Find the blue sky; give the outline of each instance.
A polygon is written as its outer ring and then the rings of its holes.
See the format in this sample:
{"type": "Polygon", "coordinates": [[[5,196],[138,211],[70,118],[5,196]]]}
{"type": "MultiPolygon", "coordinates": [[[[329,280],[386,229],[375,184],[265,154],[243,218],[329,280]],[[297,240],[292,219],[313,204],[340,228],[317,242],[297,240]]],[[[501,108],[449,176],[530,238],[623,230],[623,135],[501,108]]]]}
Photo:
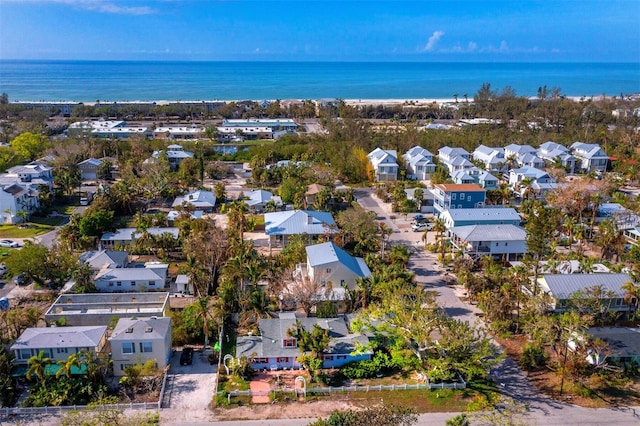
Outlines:
{"type": "Polygon", "coordinates": [[[0,0],[0,59],[170,60],[317,61],[427,61],[640,62],[640,0],[631,0],[451,1],[351,1],[137,0],[0,0]]]}

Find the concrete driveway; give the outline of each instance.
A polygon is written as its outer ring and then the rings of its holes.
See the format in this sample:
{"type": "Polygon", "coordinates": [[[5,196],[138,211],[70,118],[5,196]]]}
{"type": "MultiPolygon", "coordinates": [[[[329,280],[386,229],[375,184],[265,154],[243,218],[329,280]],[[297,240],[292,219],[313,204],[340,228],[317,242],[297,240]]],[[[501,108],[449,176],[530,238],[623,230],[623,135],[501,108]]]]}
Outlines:
{"type": "Polygon", "coordinates": [[[207,359],[207,353],[203,354],[201,348],[194,350],[192,365],[180,366],[180,350],[175,351],[172,356],[167,389],[169,395],[164,399],[168,406],[160,412],[163,420],[170,424],[188,422],[213,421],[213,414],[210,409],[216,380],[217,365],[210,365],[207,359]]]}

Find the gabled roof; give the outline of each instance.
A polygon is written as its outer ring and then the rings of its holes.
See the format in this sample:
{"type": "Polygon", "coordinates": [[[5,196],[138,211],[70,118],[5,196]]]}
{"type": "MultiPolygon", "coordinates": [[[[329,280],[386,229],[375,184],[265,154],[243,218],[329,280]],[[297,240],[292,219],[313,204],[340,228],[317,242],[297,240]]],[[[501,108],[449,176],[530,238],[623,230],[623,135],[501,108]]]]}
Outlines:
{"type": "Polygon", "coordinates": [[[552,141],[547,141],[540,145],[539,150],[545,153],[558,152],[563,151],[561,152],[568,153],[569,149],[563,145],[557,143],[552,141]]]}
{"type": "Polygon", "coordinates": [[[486,225],[478,224],[479,225],[460,226],[452,227],[449,231],[461,239],[468,242],[483,241],[487,242],[500,241],[526,241],[526,232],[523,228],[509,224],[490,224],[486,225]]]}
{"type": "Polygon", "coordinates": [[[511,170],[510,174],[511,173],[517,175],[522,175],[526,177],[534,178],[535,179],[539,179],[543,177],[550,177],[546,171],[538,169],[533,167],[526,166],[521,168],[511,170]]]}
{"type": "Polygon", "coordinates": [[[443,215],[448,215],[454,222],[463,221],[468,221],[472,220],[480,222],[485,221],[519,221],[522,219],[515,209],[511,208],[461,208],[459,209],[451,209],[444,212],[443,215]]]}
{"type": "Polygon", "coordinates": [[[191,205],[197,208],[214,208],[216,201],[216,197],[214,193],[210,191],[202,190],[192,192],[188,193],[183,196],[178,197],[173,201],[172,207],[176,207],[181,205],[184,203],[191,205]]]}
{"type": "Polygon", "coordinates": [[[556,274],[544,275],[538,279],[541,282],[545,282],[553,296],[558,299],[568,299],[570,296],[578,291],[582,291],[595,286],[601,286],[605,292],[612,292],[614,298],[624,298],[625,292],[621,287],[627,282],[633,282],[629,275],[624,273],[606,273],[602,274],[556,274]]]}
{"type": "Polygon", "coordinates": [[[306,247],[307,257],[310,265],[314,267],[331,264],[338,262],[360,277],[367,277],[371,275],[371,272],[362,258],[353,257],[332,242],[327,242],[320,244],[312,245],[306,247]]]}
{"type": "Polygon", "coordinates": [[[510,151],[516,153],[520,155],[528,153],[534,153],[537,151],[533,147],[529,145],[525,145],[509,144],[504,148],[505,152],[510,151]]]}
{"type": "Polygon", "coordinates": [[[24,187],[21,185],[17,183],[13,183],[13,184],[6,186],[2,188],[6,193],[10,194],[14,197],[16,198],[25,194],[29,192],[28,188],[24,187]]]}
{"type": "Polygon", "coordinates": [[[415,146],[411,148],[405,153],[405,156],[412,157],[416,156],[421,155],[428,158],[432,158],[433,156],[434,155],[424,148],[419,146],[415,146]]]}
{"type": "Polygon", "coordinates": [[[164,270],[165,272],[169,265],[164,264],[164,268],[107,268],[102,270],[95,276],[95,280],[110,281],[155,281],[164,278],[160,274],[159,270],[164,270]]]}
{"type": "MultiPolygon", "coordinates": [[[[121,228],[112,233],[106,233],[101,236],[101,240],[104,241],[112,240],[119,241],[130,241],[140,236],[142,233],[136,230],[136,228],[121,228]]],[[[172,234],[176,240],[179,236],[179,228],[175,227],[152,227],[147,229],[147,232],[152,235],[157,236],[167,233],[172,234]]]]}
{"type": "Polygon", "coordinates": [[[581,142],[575,142],[571,145],[571,149],[575,152],[573,153],[584,158],[604,157],[608,157],[598,144],[589,144],[581,142]]]}
{"type": "Polygon", "coordinates": [[[484,145],[480,145],[473,151],[473,156],[476,157],[484,158],[488,160],[495,159],[499,159],[504,160],[504,148],[498,147],[488,147],[484,145]]]}
{"type": "Polygon", "coordinates": [[[335,226],[335,221],[330,213],[325,212],[297,210],[291,211],[265,213],[265,235],[289,235],[300,234],[319,235],[331,232],[337,232],[329,227],[335,226]]]}
{"type": "Polygon", "coordinates": [[[138,319],[132,318],[120,318],[118,321],[110,339],[112,341],[126,341],[135,340],[137,341],[147,339],[164,340],[171,328],[171,318],[167,317],[156,318],[152,317],[150,318],[142,318],[138,319]]]}
{"type": "Polygon", "coordinates": [[[276,205],[282,205],[282,201],[280,197],[274,197],[272,193],[268,191],[259,189],[257,190],[251,191],[244,194],[248,199],[244,201],[249,207],[267,203],[273,199],[276,205]]]}
{"type": "Polygon", "coordinates": [[[102,164],[102,160],[93,158],[88,158],[90,159],[87,159],[78,163],[79,167],[81,165],[89,165],[97,167],[101,165],[102,164]]]}
{"type": "Polygon", "coordinates": [[[318,193],[325,188],[326,188],[326,186],[315,183],[309,185],[305,194],[306,195],[314,195],[318,193]]]}
{"type": "Polygon", "coordinates": [[[439,156],[446,156],[450,158],[457,156],[470,156],[469,152],[462,148],[445,146],[446,147],[443,147],[438,150],[439,156]]]}
{"type": "Polygon", "coordinates": [[[463,167],[467,166],[472,167],[473,163],[469,161],[469,160],[465,158],[460,156],[456,156],[456,157],[451,158],[449,164],[452,166],[463,166],[463,167]]]}
{"type": "Polygon", "coordinates": [[[108,264],[111,267],[118,267],[115,265],[126,265],[128,261],[128,254],[126,251],[106,250],[99,250],[101,251],[87,252],[80,256],[80,260],[85,262],[95,269],[99,269],[108,264]]]}
{"type": "Polygon", "coordinates": [[[27,328],[21,335],[15,343],[11,346],[11,350],[30,349],[61,348],[81,348],[83,347],[94,348],[99,345],[107,330],[107,326],[70,326],[68,327],[51,327],[27,328]]]}

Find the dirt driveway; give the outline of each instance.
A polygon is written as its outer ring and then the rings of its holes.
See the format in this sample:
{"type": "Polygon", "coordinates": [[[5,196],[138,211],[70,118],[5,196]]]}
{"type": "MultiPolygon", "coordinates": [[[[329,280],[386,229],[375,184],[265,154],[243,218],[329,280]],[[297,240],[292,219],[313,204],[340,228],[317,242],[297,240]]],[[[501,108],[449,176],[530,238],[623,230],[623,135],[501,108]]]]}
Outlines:
{"type": "Polygon", "coordinates": [[[213,396],[217,365],[210,365],[205,354],[199,349],[194,351],[192,365],[180,366],[180,359],[181,351],[176,351],[173,355],[171,361],[170,379],[168,383],[167,391],[169,395],[165,401],[169,400],[169,406],[161,411],[162,425],[181,424],[188,422],[213,421],[213,414],[210,408],[213,396]]]}

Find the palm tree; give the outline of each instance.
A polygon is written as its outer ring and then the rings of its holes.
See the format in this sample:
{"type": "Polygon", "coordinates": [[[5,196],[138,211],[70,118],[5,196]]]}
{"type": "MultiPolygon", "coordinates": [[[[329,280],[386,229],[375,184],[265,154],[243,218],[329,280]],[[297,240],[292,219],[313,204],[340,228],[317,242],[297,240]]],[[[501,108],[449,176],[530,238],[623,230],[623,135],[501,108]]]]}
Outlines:
{"type": "Polygon", "coordinates": [[[245,215],[248,211],[247,205],[242,201],[234,201],[234,202],[223,205],[223,210],[227,213],[229,229],[233,229],[237,230],[240,241],[243,241],[244,230],[248,224],[248,221],[245,215]]]}
{"type": "Polygon", "coordinates": [[[56,378],[58,378],[64,373],[67,378],[71,378],[71,367],[75,367],[80,370],[81,364],[79,356],[77,353],[73,353],[65,360],[61,360],[56,363],[61,366],[56,374],[56,378]]]}
{"type": "Polygon", "coordinates": [[[439,218],[434,222],[433,231],[437,233],[436,240],[439,245],[441,251],[442,263],[444,267],[445,263],[446,244],[444,240],[444,233],[447,229],[443,219],[439,218]]]}
{"type": "Polygon", "coordinates": [[[593,231],[595,223],[595,219],[597,215],[597,211],[603,201],[603,196],[599,193],[595,193],[590,195],[589,200],[591,204],[592,212],[591,222],[590,226],[591,232],[590,238],[593,239],[593,231]]]}
{"type": "Polygon", "coordinates": [[[385,250],[386,241],[391,234],[392,234],[393,230],[387,226],[385,222],[378,222],[378,229],[380,233],[381,237],[381,255],[384,256],[385,250]]]}
{"type": "Polygon", "coordinates": [[[532,186],[535,180],[529,177],[526,177],[520,181],[518,185],[519,189],[525,188],[522,192],[522,198],[526,200],[528,200],[534,196],[534,191],[532,186]]]}
{"type": "Polygon", "coordinates": [[[629,314],[631,321],[635,320],[635,316],[638,306],[638,301],[640,298],[640,285],[635,284],[633,281],[626,281],[621,288],[625,292],[624,299],[625,304],[629,305],[629,314]]]}
{"type": "Polygon", "coordinates": [[[575,232],[576,227],[576,223],[575,219],[571,216],[566,216],[563,226],[566,231],[569,238],[569,250],[571,250],[573,241],[573,237],[575,232]]]}
{"type": "Polygon", "coordinates": [[[53,363],[52,358],[46,356],[45,350],[41,350],[36,356],[32,356],[27,362],[29,368],[24,376],[29,379],[34,375],[40,380],[44,379],[45,370],[47,366],[53,363]]]}

